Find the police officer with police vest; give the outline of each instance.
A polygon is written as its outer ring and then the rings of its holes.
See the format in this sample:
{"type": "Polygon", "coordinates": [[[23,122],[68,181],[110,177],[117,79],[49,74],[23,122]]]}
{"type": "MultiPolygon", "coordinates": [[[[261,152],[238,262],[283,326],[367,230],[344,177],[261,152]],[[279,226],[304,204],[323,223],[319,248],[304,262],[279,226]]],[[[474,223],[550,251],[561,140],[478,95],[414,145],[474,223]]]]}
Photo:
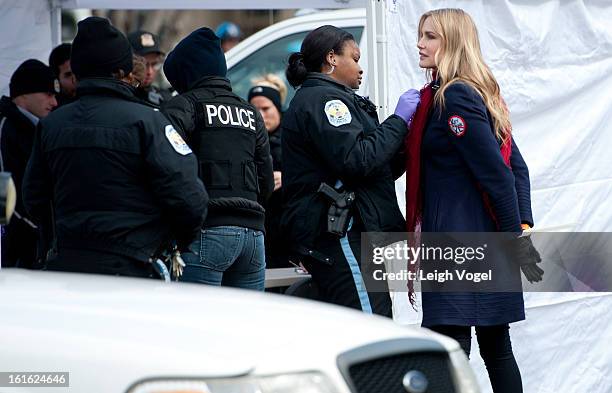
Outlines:
{"type": "Polygon", "coordinates": [[[199,173],[210,195],[209,212],[203,226],[200,239],[190,246],[191,253],[183,254],[186,266],[182,279],[186,281],[263,290],[265,277],[264,223],[265,211],[262,205],[272,192],[274,184],[268,137],[264,122],[256,109],[232,92],[230,82],[226,78],[227,66],[218,37],[209,28],[200,28],[181,41],[167,57],[164,66],[164,72],[171,84],[181,94],[164,105],[163,110],[178,129],[183,133],[199,160],[199,173]]]}
{"type": "Polygon", "coordinates": [[[47,269],[140,277],[155,277],[164,271],[156,262],[160,253],[174,240],[181,246],[190,244],[197,234],[206,213],[207,195],[203,185],[197,176],[197,161],[191,150],[165,116],[155,109],[141,104],[129,82],[133,66],[132,51],[124,35],[103,18],[91,17],[79,22],[72,49],[71,66],[78,80],[77,100],[53,112],[40,122],[31,157],[27,167],[23,187],[24,205],[36,222],[44,222],[51,202],[54,210],[55,252],[48,261],[47,269]]]}

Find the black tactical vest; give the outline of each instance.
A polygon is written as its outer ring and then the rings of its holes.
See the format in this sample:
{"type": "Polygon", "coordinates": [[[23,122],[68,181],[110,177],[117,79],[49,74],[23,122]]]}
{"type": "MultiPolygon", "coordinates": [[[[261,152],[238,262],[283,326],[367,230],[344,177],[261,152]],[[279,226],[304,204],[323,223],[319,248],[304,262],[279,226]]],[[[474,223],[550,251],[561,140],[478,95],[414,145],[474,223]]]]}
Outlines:
{"type": "Polygon", "coordinates": [[[196,130],[191,137],[191,144],[199,162],[199,175],[205,185],[211,199],[236,197],[256,201],[259,193],[257,170],[254,160],[256,145],[256,109],[243,101],[229,90],[214,90],[209,88],[194,90],[192,97],[196,110],[196,130]]]}

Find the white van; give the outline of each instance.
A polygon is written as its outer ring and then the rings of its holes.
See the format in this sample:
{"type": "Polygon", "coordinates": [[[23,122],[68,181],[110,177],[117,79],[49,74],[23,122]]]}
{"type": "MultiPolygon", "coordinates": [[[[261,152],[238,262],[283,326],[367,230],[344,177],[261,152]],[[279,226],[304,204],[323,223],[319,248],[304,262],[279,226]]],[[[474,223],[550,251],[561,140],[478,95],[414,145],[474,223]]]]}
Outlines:
{"type": "Polygon", "coordinates": [[[361,59],[360,64],[364,71],[364,78],[358,94],[366,96],[368,76],[366,70],[367,65],[366,12],[363,8],[318,12],[293,18],[274,24],[254,34],[243,41],[226,53],[228,72],[227,76],[232,83],[233,90],[240,96],[246,99],[253,80],[268,73],[279,75],[287,83],[288,95],[285,103],[287,107],[295,92],[285,79],[285,72],[288,57],[291,53],[299,51],[303,40],[309,32],[323,25],[333,25],[344,29],[353,35],[359,44],[361,52],[361,59]]]}

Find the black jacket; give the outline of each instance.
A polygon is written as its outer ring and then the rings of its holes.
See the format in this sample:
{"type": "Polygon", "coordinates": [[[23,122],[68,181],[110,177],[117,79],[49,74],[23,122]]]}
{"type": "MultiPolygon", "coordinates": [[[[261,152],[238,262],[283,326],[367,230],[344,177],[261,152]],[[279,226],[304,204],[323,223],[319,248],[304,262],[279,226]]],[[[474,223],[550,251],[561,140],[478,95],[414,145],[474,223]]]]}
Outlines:
{"type": "Polygon", "coordinates": [[[270,152],[273,162],[273,171],[282,171],[282,134],[280,125],[274,132],[268,134],[270,147],[270,152]]]}
{"type": "Polygon", "coordinates": [[[120,81],[104,78],[81,79],[77,88],[78,100],[53,112],[41,122],[23,184],[24,204],[34,219],[40,220],[44,214],[44,205],[53,200],[57,246],[60,255],[63,248],[95,250],[116,253],[145,261],[172,237],[182,245],[190,243],[196,236],[206,213],[207,193],[198,178],[195,157],[167,119],[157,110],[137,103],[131,87],[120,81]]]}
{"type": "Polygon", "coordinates": [[[32,149],[36,127],[33,122],[21,112],[9,97],[3,96],[0,100],[0,170],[12,173],[11,174],[17,190],[17,196],[15,214],[5,229],[5,234],[2,239],[2,266],[13,266],[32,267],[36,258],[36,250],[38,238],[37,227],[26,213],[23,204],[22,196],[20,191],[26,166],[32,149]]]}
{"type": "Polygon", "coordinates": [[[135,96],[143,101],[148,105],[158,108],[160,108],[164,103],[172,98],[172,94],[169,90],[165,89],[161,89],[153,85],[152,85],[145,88],[141,87],[135,89],[135,96]]]}
{"type": "MultiPolygon", "coordinates": [[[[287,249],[285,239],[280,226],[282,214],[282,187],[272,193],[265,206],[266,212],[265,222],[266,234],[265,240],[266,262],[266,266],[275,268],[284,267],[290,267],[287,261],[287,249]]],[[[270,143],[270,149],[273,162],[273,170],[282,172],[282,150],[281,148],[282,134],[280,125],[274,132],[268,134],[270,143]]]]}
{"type": "Polygon", "coordinates": [[[406,122],[394,114],[379,125],[375,107],[370,101],[355,94],[352,90],[322,74],[312,72],[297,92],[282,120],[283,194],[283,205],[282,228],[288,236],[292,248],[316,248],[317,239],[326,231],[327,212],[330,202],[316,191],[323,181],[333,187],[339,179],[347,189],[356,193],[355,211],[366,232],[405,231],[405,223],[397,203],[394,181],[405,169],[403,158],[403,141],[407,132],[406,122]]]}
{"type": "Polygon", "coordinates": [[[230,83],[225,77],[205,76],[191,85],[189,91],[175,97],[165,104],[163,110],[177,128],[183,132],[187,141],[198,157],[200,176],[209,193],[210,199],[208,216],[204,223],[204,227],[232,225],[264,231],[264,204],[272,192],[274,186],[268,137],[263,120],[256,109],[232,92],[230,83]]]}

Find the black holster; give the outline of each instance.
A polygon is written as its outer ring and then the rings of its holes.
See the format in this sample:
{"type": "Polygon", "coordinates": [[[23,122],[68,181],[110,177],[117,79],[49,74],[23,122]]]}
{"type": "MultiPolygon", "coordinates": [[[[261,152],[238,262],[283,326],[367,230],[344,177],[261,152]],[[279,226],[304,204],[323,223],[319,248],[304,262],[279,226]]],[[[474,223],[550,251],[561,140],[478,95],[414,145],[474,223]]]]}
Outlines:
{"type": "Polygon", "coordinates": [[[331,200],[331,204],[328,210],[327,227],[327,232],[341,238],[345,236],[350,222],[350,218],[351,206],[355,200],[355,196],[354,192],[337,190],[325,183],[322,182],[317,192],[322,194],[331,200]]]}

